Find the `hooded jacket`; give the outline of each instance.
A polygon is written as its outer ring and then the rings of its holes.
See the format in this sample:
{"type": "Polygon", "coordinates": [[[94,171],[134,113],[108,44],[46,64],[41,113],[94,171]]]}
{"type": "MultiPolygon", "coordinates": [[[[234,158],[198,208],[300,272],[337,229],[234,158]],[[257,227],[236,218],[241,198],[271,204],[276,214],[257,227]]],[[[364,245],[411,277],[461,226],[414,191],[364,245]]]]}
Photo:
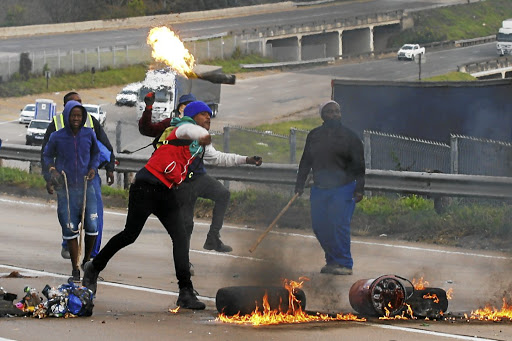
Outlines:
{"type": "Polygon", "coordinates": [[[49,168],[53,165],[60,174],[63,170],[66,174],[67,180],[69,187],[83,187],[83,180],[90,169],[97,169],[99,165],[99,150],[95,134],[92,129],[83,129],[87,115],[86,109],[77,101],[69,101],[66,105],[62,114],[64,117],[65,127],[51,134],[48,142],[43,152],[43,165],[45,179],[49,180],[49,168]],[[83,113],[82,120],[78,133],[74,136],[69,123],[69,118],[71,110],[76,107],[80,107],[83,113]]]}
{"type": "MultiPolygon", "coordinates": [[[[324,121],[323,125],[310,131],[307,137],[303,154],[300,163],[296,183],[296,189],[303,189],[309,172],[312,168],[313,174],[314,185],[321,188],[332,188],[345,185],[355,180],[356,184],[355,192],[364,193],[365,175],[364,148],[361,139],[351,130],[343,125],[341,121],[328,121],[324,121]]],[[[323,109],[330,101],[320,107],[320,116],[323,109]]]]}

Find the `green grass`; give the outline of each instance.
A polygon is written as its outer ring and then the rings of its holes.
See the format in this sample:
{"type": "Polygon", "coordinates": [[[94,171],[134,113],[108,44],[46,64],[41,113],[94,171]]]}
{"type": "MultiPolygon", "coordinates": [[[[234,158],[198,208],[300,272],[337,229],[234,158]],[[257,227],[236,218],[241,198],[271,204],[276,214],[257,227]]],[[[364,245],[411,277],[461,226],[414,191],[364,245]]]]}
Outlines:
{"type": "Polygon", "coordinates": [[[46,85],[46,78],[42,76],[34,76],[26,81],[14,79],[8,82],[0,83],[0,97],[15,97],[48,92],[56,92],[71,89],[103,88],[118,85],[123,85],[144,80],[147,69],[147,65],[135,65],[124,68],[103,70],[97,71],[94,75],[94,83],[91,72],[86,72],[74,74],[70,73],[55,76],[49,79],[47,90],[46,85]]]}
{"type": "Polygon", "coordinates": [[[435,9],[411,13],[414,23],[414,27],[403,31],[399,34],[395,35],[388,40],[388,47],[397,48],[406,43],[417,43],[422,44],[440,41],[469,39],[497,34],[503,20],[512,17],[512,1],[508,0],[487,0],[469,4],[451,6],[435,9]]]}
{"type": "Polygon", "coordinates": [[[445,74],[424,79],[423,80],[423,81],[432,82],[447,82],[466,81],[474,81],[479,80],[476,78],[469,74],[461,72],[457,72],[456,71],[445,74]]]}

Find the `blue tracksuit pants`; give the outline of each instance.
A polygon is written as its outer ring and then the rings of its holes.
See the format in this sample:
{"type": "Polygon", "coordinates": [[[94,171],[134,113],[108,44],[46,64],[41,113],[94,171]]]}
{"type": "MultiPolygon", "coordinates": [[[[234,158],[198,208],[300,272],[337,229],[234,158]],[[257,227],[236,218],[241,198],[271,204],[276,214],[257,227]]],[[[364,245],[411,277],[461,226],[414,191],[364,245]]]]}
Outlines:
{"type": "MultiPolygon", "coordinates": [[[[94,247],[91,253],[91,257],[94,258],[98,253],[100,249],[101,245],[102,234],[103,226],[103,205],[101,193],[101,177],[97,174],[91,182],[93,186],[95,192],[97,207],[97,212],[98,216],[97,221],[97,230],[98,234],[97,234],[94,247]]],[[[67,243],[64,238],[62,242],[62,247],[67,248],[67,243]]]]}
{"type": "Polygon", "coordinates": [[[355,206],[353,195],[356,183],[355,181],[346,185],[328,189],[324,189],[313,186],[311,190],[310,200],[311,208],[312,227],[317,238],[325,253],[325,258],[328,265],[338,264],[348,268],[352,269],[353,265],[350,248],[350,225],[355,206]]]}

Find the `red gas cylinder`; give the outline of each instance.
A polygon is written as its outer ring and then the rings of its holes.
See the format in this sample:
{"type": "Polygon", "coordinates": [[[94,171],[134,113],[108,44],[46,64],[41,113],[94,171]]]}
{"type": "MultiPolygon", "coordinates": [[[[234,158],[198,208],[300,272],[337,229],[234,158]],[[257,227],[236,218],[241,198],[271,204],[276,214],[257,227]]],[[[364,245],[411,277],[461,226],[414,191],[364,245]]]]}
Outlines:
{"type": "Polygon", "coordinates": [[[396,275],[384,275],[374,279],[361,279],[354,283],[350,289],[349,294],[349,300],[352,307],[358,313],[369,316],[393,316],[399,314],[405,306],[406,300],[412,295],[414,291],[412,283],[406,279],[396,275]],[[402,280],[411,283],[409,290],[413,290],[411,293],[407,293],[406,287],[402,284],[402,280]]]}

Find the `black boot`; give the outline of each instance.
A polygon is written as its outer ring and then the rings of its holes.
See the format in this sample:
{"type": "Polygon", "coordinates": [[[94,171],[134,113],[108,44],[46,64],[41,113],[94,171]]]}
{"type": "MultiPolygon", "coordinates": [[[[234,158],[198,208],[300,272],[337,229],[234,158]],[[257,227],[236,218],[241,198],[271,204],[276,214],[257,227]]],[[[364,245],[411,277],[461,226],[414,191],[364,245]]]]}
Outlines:
{"type": "Polygon", "coordinates": [[[213,233],[209,232],[207,236],[207,238],[204,244],[203,248],[207,250],[214,250],[218,252],[231,252],[233,248],[229,246],[224,244],[220,239],[220,237],[219,233],[213,233]]]}
{"type": "Polygon", "coordinates": [[[180,288],[179,296],[177,301],[176,304],[182,308],[198,310],[203,310],[205,309],[205,305],[204,303],[199,301],[193,288],[182,288],[181,290],[180,288]]]}
{"type": "Polygon", "coordinates": [[[97,288],[97,282],[99,274],[99,271],[96,270],[92,262],[93,261],[89,261],[84,264],[83,269],[84,267],[84,273],[82,283],[82,285],[86,287],[92,291],[95,295],[97,288]]]}

